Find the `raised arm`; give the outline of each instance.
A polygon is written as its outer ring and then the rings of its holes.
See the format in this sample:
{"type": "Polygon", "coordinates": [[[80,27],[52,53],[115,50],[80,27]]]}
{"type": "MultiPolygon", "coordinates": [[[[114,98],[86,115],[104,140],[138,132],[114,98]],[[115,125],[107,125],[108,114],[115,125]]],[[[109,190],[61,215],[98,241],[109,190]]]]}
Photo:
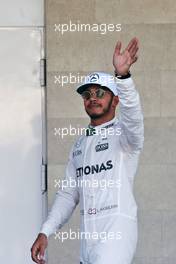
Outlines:
{"type": "Polygon", "coordinates": [[[130,42],[125,50],[121,53],[121,48],[122,44],[118,41],[114,52],[113,59],[113,64],[115,68],[116,75],[119,76],[117,87],[118,85],[119,108],[120,112],[119,113],[119,119],[120,125],[122,129],[120,138],[120,142],[124,150],[128,151],[141,150],[143,146],[144,137],[144,133],[143,116],[141,107],[139,94],[135,88],[134,82],[131,77],[128,77],[130,68],[131,65],[136,62],[137,58],[137,52],[139,48],[138,40],[134,37],[130,42]],[[129,78],[124,78],[126,76],[129,78]]]}

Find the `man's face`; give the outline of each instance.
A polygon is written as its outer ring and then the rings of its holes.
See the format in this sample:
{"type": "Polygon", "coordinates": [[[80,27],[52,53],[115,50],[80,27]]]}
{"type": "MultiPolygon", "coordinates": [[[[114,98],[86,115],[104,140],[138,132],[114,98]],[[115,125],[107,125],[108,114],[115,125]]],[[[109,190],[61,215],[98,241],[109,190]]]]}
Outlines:
{"type": "Polygon", "coordinates": [[[112,111],[112,104],[114,96],[112,92],[108,89],[105,89],[105,93],[103,97],[101,98],[97,98],[95,92],[98,89],[102,87],[98,85],[91,85],[85,90],[91,92],[91,95],[89,99],[84,99],[84,103],[85,109],[90,118],[95,119],[99,118],[103,116],[109,112],[112,111]]]}

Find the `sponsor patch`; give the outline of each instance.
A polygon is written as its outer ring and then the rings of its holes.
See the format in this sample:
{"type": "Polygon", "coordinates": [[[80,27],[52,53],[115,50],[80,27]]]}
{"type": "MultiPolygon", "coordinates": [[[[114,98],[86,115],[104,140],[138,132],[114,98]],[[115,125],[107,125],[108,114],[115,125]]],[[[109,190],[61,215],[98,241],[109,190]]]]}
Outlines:
{"type": "Polygon", "coordinates": [[[97,146],[95,148],[96,152],[103,151],[109,148],[109,144],[107,143],[104,143],[102,144],[95,145],[97,146]]]}
{"type": "Polygon", "coordinates": [[[96,173],[100,173],[100,172],[109,170],[113,168],[112,160],[109,160],[104,163],[92,165],[88,166],[90,165],[88,165],[84,167],[80,167],[76,169],[76,173],[77,177],[84,176],[82,175],[87,175],[96,173]]]}

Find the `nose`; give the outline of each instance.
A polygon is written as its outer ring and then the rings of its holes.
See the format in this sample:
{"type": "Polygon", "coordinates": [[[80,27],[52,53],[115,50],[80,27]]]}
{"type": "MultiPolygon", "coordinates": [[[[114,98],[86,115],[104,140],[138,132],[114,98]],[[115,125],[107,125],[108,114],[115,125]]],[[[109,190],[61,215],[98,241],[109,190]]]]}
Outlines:
{"type": "Polygon", "coordinates": [[[89,102],[93,102],[97,101],[97,99],[95,95],[93,96],[91,96],[89,100],[91,101],[89,102]]]}
{"type": "Polygon", "coordinates": [[[97,99],[95,91],[94,93],[93,91],[90,95],[90,100],[93,101],[97,99]]]}

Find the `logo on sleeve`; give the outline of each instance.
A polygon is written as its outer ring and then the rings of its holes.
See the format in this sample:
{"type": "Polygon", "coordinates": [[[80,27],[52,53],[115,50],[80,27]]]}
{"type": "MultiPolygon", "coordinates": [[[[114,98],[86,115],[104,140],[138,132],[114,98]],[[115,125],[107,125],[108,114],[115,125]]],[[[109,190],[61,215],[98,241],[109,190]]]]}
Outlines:
{"type": "Polygon", "coordinates": [[[78,149],[79,150],[74,151],[73,154],[73,158],[82,154],[82,151],[78,149]]]}

